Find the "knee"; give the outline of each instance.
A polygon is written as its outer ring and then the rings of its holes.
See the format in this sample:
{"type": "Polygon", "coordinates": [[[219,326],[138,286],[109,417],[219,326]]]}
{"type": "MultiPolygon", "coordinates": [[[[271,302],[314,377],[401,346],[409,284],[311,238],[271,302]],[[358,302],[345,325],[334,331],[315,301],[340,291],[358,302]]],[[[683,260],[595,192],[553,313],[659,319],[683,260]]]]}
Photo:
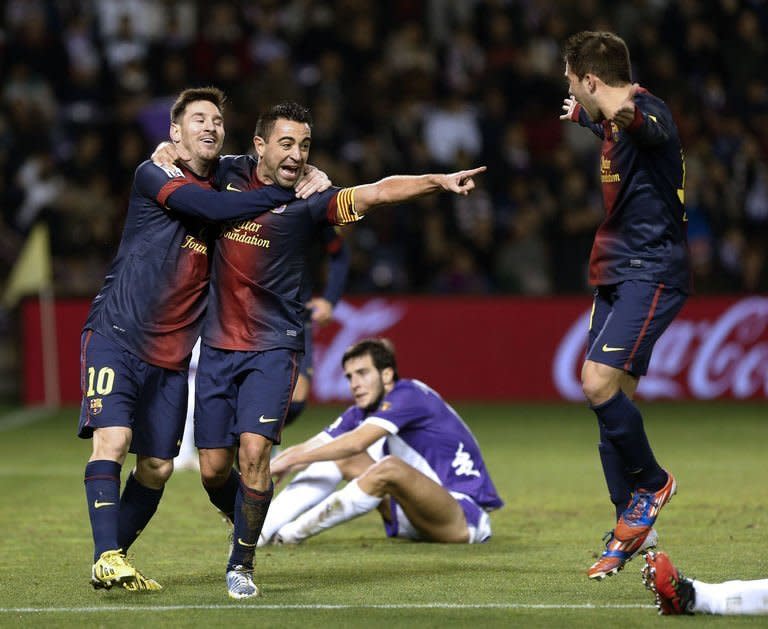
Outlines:
{"type": "Polygon", "coordinates": [[[391,493],[392,486],[397,485],[398,481],[403,475],[403,466],[407,465],[400,459],[392,455],[387,455],[369,467],[361,477],[365,477],[369,485],[376,487],[378,493],[382,494],[391,493]]]}
{"type": "Polygon", "coordinates": [[[108,460],[117,462],[123,464],[131,443],[131,431],[127,429],[111,428],[101,428],[94,431],[92,439],[92,455],[90,460],[108,460]]]}
{"type": "Polygon", "coordinates": [[[214,489],[223,486],[227,481],[232,471],[233,459],[231,456],[226,456],[222,455],[218,456],[212,455],[208,450],[200,450],[200,472],[202,485],[206,489],[214,489]]]}
{"type": "Polygon", "coordinates": [[[159,489],[165,484],[172,474],[173,470],[173,464],[172,460],[152,457],[142,457],[137,461],[136,470],[134,475],[139,482],[148,487],[159,489]]]}
{"type": "Polygon", "coordinates": [[[619,384],[612,375],[613,369],[608,372],[595,365],[591,365],[587,364],[582,371],[582,390],[587,400],[594,406],[602,403],[608,400],[619,391],[619,384]]]}

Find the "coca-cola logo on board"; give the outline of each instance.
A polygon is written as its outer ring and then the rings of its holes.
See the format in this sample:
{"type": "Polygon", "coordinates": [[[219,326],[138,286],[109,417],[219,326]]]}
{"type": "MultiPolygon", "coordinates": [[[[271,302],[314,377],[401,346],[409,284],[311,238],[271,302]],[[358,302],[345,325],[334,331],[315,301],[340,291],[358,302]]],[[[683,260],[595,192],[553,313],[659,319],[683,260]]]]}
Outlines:
{"type": "MultiPolygon", "coordinates": [[[[637,393],[646,399],[691,397],[709,399],[725,396],[741,399],[756,397],[768,397],[768,297],[750,297],[738,301],[712,320],[693,320],[680,317],[672,323],[656,344],[647,374],[641,381],[637,393]]],[[[557,391],[566,399],[583,400],[579,373],[585,355],[589,312],[585,312],[571,325],[559,344],[553,361],[552,375],[557,391]]]]}

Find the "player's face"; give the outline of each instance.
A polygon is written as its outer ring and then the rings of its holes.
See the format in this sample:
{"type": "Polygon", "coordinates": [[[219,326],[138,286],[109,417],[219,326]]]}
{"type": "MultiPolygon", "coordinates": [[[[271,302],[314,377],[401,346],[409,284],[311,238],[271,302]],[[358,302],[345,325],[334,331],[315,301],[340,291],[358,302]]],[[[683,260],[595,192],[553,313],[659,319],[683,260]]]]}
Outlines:
{"type": "Polygon", "coordinates": [[[275,122],[269,138],[262,138],[257,135],[254,139],[254,145],[259,156],[257,175],[262,182],[268,184],[275,183],[283,187],[293,188],[302,175],[308,157],[311,141],[311,130],[308,124],[287,119],[279,118],[275,122]]]}
{"type": "Polygon", "coordinates": [[[349,384],[356,406],[363,409],[372,409],[377,407],[385,392],[385,384],[382,372],[377,370],[370,355],[366,355],[350,358],[344,365],[344,372],[349,384]]]}
{"type": "Polygon", "coordinates": [[[602,119],[602,114],[594,99],[593,90],[590,86],[594,79],[588,74],[580,79],[570,68],[569,64],[566,61],[565,72],[564,73],[569,85],[569,92],[574,98],[586,111],[589,116],[593,121],[598,122],[602,119]]]}
{"type": "Polygon", "coordinates": [[[208,164],[217,158],[222,148],[225,136],[223,116],[217,106],[211,102],[206,100],[192,102],[188,104],[178,124],[172,122],[171,129],[171,135],[178,148],[180,156],[186,161],[194,161],[208,164]]]}

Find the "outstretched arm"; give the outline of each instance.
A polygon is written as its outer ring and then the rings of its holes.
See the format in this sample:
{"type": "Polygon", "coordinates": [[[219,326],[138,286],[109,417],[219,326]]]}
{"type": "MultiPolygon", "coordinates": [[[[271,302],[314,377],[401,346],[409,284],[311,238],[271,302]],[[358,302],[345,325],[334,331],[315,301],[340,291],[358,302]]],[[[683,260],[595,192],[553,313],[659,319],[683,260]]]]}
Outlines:
{"type": "Polygon", "coordinates": [[[338,437],[322,445],[317,445],[320,440],[314,439],[284,450],[271,461],[270,468],[272,475],[279,479],[291,471],[301,466],[318,461],[343,459],[362,452],[382,437],[389,433],[378,425],[364,423],[353,430],[338,437]]]}
{"type": "Polygon", "coordinates": [[[428,194],[440,191],[453,192],[457,194],[466,195],[475,188],[474,176],[485,171],[486,167],[482,166],[474,169],[460,171],[450,174],[400,175],[387,177],[374,183],[354,187],[354,204],[357,214],[362,216],[372,207],[406,201],[428,194]]]}

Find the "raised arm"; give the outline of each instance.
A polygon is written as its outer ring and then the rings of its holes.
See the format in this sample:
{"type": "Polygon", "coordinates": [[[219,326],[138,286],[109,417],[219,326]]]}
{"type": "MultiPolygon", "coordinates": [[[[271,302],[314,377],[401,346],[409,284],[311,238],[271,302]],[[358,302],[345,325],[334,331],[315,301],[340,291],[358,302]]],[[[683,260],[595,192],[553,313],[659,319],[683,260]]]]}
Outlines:
{"type": "Polygon", "coordinates": [[[440,191],[445,191],[466,195],[475,188],[474,176],[485,171],[486,167],[482,166],[474,169],[460,171],[448,174],[400,175],[387,177],[374,183],[354,187],[354,206],[357,214],[362,216],[372,207],[406,201],[428,194],[440,191]]]}

